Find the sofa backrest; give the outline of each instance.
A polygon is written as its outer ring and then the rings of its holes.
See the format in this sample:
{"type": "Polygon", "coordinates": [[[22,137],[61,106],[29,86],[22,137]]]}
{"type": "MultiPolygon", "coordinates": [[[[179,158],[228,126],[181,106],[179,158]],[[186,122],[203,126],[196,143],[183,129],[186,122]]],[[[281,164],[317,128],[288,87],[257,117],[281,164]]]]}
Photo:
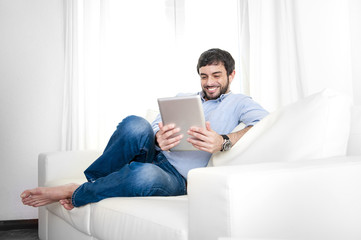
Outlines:
{"type": "MultiPolygon", "coordinates": [[[[351,112],[351,119],[350,134],[349,138],[348,143],[347,155],[361,155],[361,105],[357,105],[359,106],[353,106],[351,112]]],[[[151,123],[156,117],[159,113],[159,111],[154,109],[148,109],[145,118],[151,123]]],[[[244,126],[243,124],[242,129],[244,126]]]]}
{"type": "Polygon", "coordinates": [[[351,116],[351,123],[349,140],[348,144],[347,155],[361,155],[361,106],[354,106],[352,107],[351,116]]]}

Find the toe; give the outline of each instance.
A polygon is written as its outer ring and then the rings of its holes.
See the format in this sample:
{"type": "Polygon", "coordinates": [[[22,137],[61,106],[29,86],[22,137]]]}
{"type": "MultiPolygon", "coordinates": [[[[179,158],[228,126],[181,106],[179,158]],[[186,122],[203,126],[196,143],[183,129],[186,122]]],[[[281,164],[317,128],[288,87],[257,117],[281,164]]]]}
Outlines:
{"type": "Polygon", "coordinates": [[[23,199],[29,197],[31,195],[29,190],[26,190],[19,196],[23,199]]]}

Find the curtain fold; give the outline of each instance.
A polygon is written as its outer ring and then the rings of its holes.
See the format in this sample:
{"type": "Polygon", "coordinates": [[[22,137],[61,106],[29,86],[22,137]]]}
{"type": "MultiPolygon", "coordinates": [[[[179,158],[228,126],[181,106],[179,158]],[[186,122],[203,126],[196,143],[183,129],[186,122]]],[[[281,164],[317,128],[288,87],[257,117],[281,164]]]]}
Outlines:
{"type": "MultiPolygon", "coordinates": [[[[132,114],[144,116],[148,108],[154,108],[157,97],[161,97],[162,86],[169,86],[175,89],[177,85],[169,80],[174,73],[174,65],[165,65],[174,61],[175,29],[175,4],[170,0],[164,0],[153,2],[147,0],[131,1],[103,0],[64,0],[65,16],[65,69],[63,115],[62,124],[62,150],[72,150],[103,149],[110,136],[120,121],[128,115],[132,114]]],[[[175,93],[169,93],[171,97],[175,93]]]]}
{"type": "Polygon", "coordinates": [[[241,0],[241,6],[248,6],[248,10],[242,18],[242,21],[248,22],[249,31],[243,31],[241,38],[249,38],[240,42],[249,42],[249,51],[243,50],[244,59],[248,59],[249,77],[249,94],[269,110],[273,111],[281,106],[291,103],[303,97],[326,88],[332,88],[353,96],[352,86],[350,43],[349,20],[349,10],[348,1],[332,0],[328,1],[324,0],[241,0]]]}
{"type": "Polygon", "coordinates": [[[248,0],[238,0],[238,26],[239,36],[238,34],[239,42],[239,58],[241,81],[241,89],[244,94],[250,95],[250,57],[250,38],[249,21],[249,17],[248,0]]]}
{"type": "Polygon", "coordinates": [[[81,120],[80,107],[82,100],[82,88],[80,87],[81,83],[82,74],[80,71],[82,65],[81,50],[79,44],[82,33],[82,24],[80,15],[82,11],[79,10],[82,9],[81,1],[75,0],[64,0],[65,18],[65,70],[64,89],[63,108],[62,133],[61,150],[67,150],[78,149],[82,130],[79,128],[81,120]]]}
{"type": "Polygon", "coordinates": [[[268,1],[257,0],[253,1],[249,1],[250,40],[250,95],[259,101],[268,109],[272,111],[281,106],[292,102],[300,98],[304,97],[304,85],[301,80],[301,72],[300,67],[301,56],[299,55],[300,49],[298,42],[300,36],[297,36],[297,20],[292,1],[286,0],[272,0],[268,1]]]}
{"type": "Polygon", "coordinates": [[[104,9],[100,7],[107,1],[93,0],[64,0],[65,18],[65,70],[63,106],[62,133],[61,150],[74,150],[97,149],[99,144],[99,120],[100,116],[99,105],[100,67],[100,54],[101,50],[100,33],[100,27],[104,9]]]}
{"type": "Polygon", "coordinates": [[[61,150],[102,149],[119,121],[128,115],[133,114],[144,116],[148,108],[157,109],[156,101],[158,97],[174,96],[177,92],[193,92],[199,90],[199,82],[195,67],[197,59],[202,51],[215,47],[222,48],[231,52],[236,61],[236,78],[232,85],[232,91],[248,94],[270,111],[327,88],[332,88],[353,96],[360,102],[361,94],[358,88],[361,84],[359,63],[361,60],[359,39],[361,39],[358,9],[361,9],[360,0],[236,0],[232,1],[210,0],[187,1],[183,0],[167,0],[151,1],[147,0],[129,1],[107,0],[64,0],[65,18],[65,71],[61,150]]]}

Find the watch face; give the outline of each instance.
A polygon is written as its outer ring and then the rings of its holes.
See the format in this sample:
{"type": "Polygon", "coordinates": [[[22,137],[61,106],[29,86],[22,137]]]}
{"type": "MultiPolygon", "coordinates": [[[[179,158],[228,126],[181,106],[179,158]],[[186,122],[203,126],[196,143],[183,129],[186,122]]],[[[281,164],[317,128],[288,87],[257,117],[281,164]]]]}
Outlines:
{"type": "Polygon", "coordinates": [[[227,151],[231,149],[232,145],[231,141],[229,140],[225,140],[224,144],[223,145],[223,151],[227,151]]]}
{"type": "Polygon", "coordinates": [[[232,145],[231,141],[227,140],[224,145],[224,151],[229,151],[227,150],[231,149],[232,145]]]}

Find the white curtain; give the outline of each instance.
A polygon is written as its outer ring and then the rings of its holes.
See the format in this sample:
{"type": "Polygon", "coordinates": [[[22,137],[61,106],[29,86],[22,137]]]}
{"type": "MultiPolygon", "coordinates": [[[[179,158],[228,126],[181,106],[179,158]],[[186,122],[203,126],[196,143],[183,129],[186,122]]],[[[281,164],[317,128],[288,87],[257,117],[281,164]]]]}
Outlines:
{"type": "Polygon", "coordinates": [[[238,26],[240,25],[238,11],[238,0],[229,0],[225,1],[217,0],[186,0],[184,8],[184,20],[183,25],[177,27],[182,27],[182,34],[177,36],[177,43],[176,50],[178,62],[176,64],[178,68],[177,72],[179,81],[187,81],[181,85],[180,91],[193,92],[200,90],[200,84],[196,69],[197,61],[201,53],[211,48],[220,48],[229,51],[235,59],[236,65],[236,70],[235,81],[232,82],[231,88],[233,92],[241,92],[241,83],[242,75],[240,54],[239,35],[238,26]]]}
{"type": "Polygon", "coordinates": [[[361,48],[361,0],[349,0],[350,23],[351,41],[351,48],[352,70],[353,87],[354,103],[357,105],[361,105],[361,48]]]}
{"type": "Polygon", "coordinates": [[[200,53],[210,48],[217,47],[230,51],[236,60],[236,79],[231,85],[232,92],[241,92],[251,96],[268,110],[272,111],[282,106],[325,88],[333,88],[353,96],[356,103],[361,104],[361,67],[361,46],[360,18],[361,1],[355,0],[199,0],[144,0],[130,1],[108,0],[64,0],[65,12],[65,69],[62,150],[103,149],[118,122],[126,116],[132,114],[144,116],[148,108],[157,109],[157,98],[171,96],[179,92],[195,92],[200,90],[199,79],[196,72],[196,63],[200,53]]]}
{"type": "Polygon", "coordinates": [[[80,71],[82,63],[82,58],[79,58],[81,50],[79,47],[79,39],[82,35],[82,26],[81,17],[79,17],[79,8],[82,8],[79,1],[66,0],[64,1],[65,15],[65,60],[64,58],[65,66],[64,91],[63,111],[62,128],[62,150],[71,150],[78,147],[79,142],[83,142],[82,134],[84,129],[79,127],[83,117],[79,110],[79,105],[81,105],[83,92],[81,86],[82,72],[80,71]]]}
{"type": "MultiPolygon", "coordinates": [[[[195,69],[200,53],[210,48],[217,47],[225,49],[233,53],[237,61],[239,57],[238,38],[237,1],[200,0],[196,1],[174,0],[157,0],[153,1],[145,0],[129,1],[107,0],[65,0],[66,22],[66,75],[65,79],[62,150],[103,149],[118,122],[128,115],[132,114],[145,116],[147,109],[157,109],[157,98],[173,96],[179,92],[196,92],[200,90],[200,81],[195,69]]],[[[233,86],[236,92],[240,91],[240,81],[233,86]]]]}
{"type": "Polygon", "coordinates": [[[177,86],[173,80],[177,73],[173,71],[174,52],[175,40],[175,5],[173,0],[164,0],[150,1],[146,0],[130,1],[104,0],[64,0],[65,18],[65,67],[64,96],[62,130],[62,150],[103,149],[106,143],[119,122],[126,116],[132,114],[144,116],[148,108],[156,108],[156,99],[164,88],[174,89],[167,94],[173,96],[177,86]]]}
{"type": "Polygon", "coordinates": [[[240,13],[247,14],[244,24],[248,24],[249,31],[242,31],[243,48],[248,50],[240,53],[245,55],[244,59],[249,60],[245,71],[249,73],[246,83],[250,83],[245,91],[269,110],[273,111],[279,107],[326,88],[332,88],[353,96],[355,81],[352,77],[352,65],[350,23],[350,10],[349,1],[337,0],[241,0],[240,13]]]}
{"type": "Polygon", "coordinates": [[[82,1],[80,0],[64,0],[65,18],[65,68],[64,91],[63,116],[62,125],[62,150],[72,150],[97,149],[100,140],[99,137],[100,105],[101,105],[99,92],[100,80],[100,73],[101,41],[100,34],[103,14],[102,9],[107,1],[93,0],[82,1]]]}

